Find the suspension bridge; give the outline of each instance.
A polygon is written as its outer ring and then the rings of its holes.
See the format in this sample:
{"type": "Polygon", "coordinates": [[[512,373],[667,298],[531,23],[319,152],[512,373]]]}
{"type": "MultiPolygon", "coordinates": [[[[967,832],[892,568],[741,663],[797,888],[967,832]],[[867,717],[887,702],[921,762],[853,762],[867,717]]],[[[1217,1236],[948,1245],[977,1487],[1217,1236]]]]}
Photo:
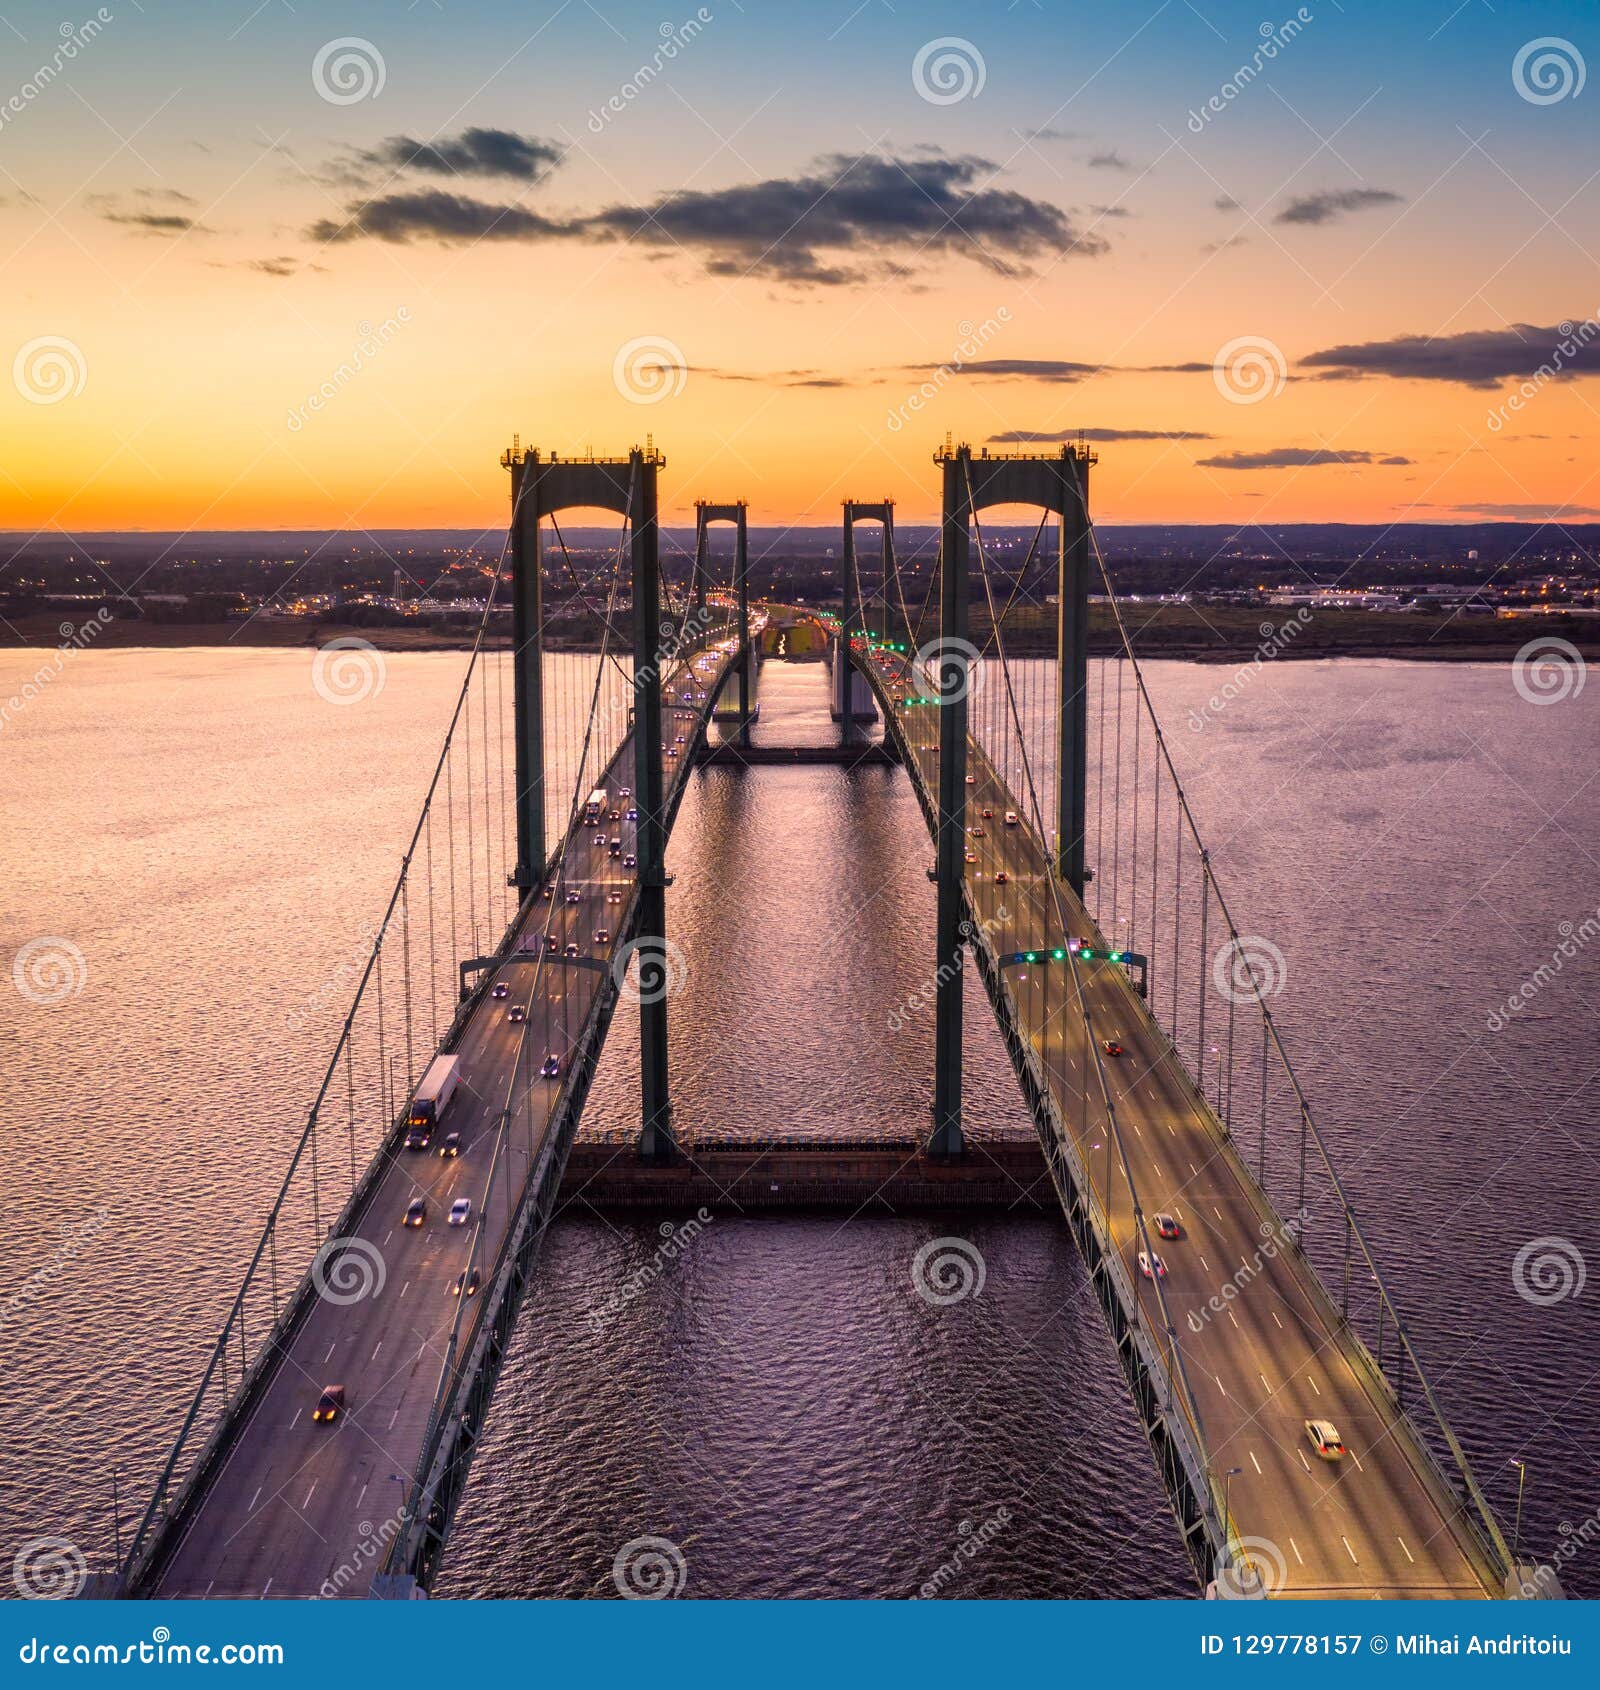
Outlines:
{"type": "Polygon", "coordinates": [[[935,1053],[923,1166],[944,1184],[987,1172],[962,1129],[963,971],[975,965],[1010,1057],[1054,1196],[1086,1265],[1199,1585],[1219,1596],[1504,1597],[1524,1579],[1408,1335],[1271,1013],[1273,958],[1237,927],[1160,725],[1089,516],[1089,450],[998,458],[945,444],[937,564],[914,614],[896,550],[892,501],[845,504],[839,612],[751,602],[746,504],[700,501],[688,567],[663,562],[654,446],[612,459],[508,451],[513,510],[474,646],[400,869],[296,1147],[177,1437],[114,1578],[129,1597],[419,1596],[433,1579],[567,1165],[588,1089],[619,1000],[639,1006],[641,1170],[681,1167],[667,1063],[670,999],[691,988],[667,925],[666,840],[697,765],[751,746],[764,633],[803,618],[827,637],[837,756],[894,761],[910,779],[933,844],[935,1053]],[[1041,513],[1026,554],[988,543],[983,513],[1022,505],[1041,513]],[[620,523],[614,546],[569,546],[560,521],[572,509],[609,511],[620,523]],[[1006,642],[1040,601],[1054,600],[1054,654],[1017,655],[1006,642]],[[1116,655],[1088,661],[1091,586],[1115,617],[1116,655]],[[433,1122],[422,1104],[443,1056],[454,1090],[433,1122]],[[720,580],[710,529],[733,526],[731,565],[720,580]],[[857,555],[856,523],[879,525],[876,561],[857,555]],[[490,632],[509,606],[509,648],[490,632]]]}

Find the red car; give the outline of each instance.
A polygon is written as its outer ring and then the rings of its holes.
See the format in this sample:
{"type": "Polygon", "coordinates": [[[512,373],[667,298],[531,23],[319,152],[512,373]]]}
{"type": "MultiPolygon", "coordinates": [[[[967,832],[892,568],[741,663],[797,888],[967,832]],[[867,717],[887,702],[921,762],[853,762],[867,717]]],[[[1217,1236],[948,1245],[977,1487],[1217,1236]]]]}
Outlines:
{"type": "Polygon", "coordinates": [[[333,1422],[344,1408],[346,1400],[346,1388],[342,1383],[326,1386],[322,1391],[312,1415],[313,1422],[333,1422]]]}
{"type": "Polygon", "coordinates": [[[1115,1040],[1109,1038],[1102,1041],[1102,1050],[1107,1056],[1116,1057],[1123,1055],[1123,1046],[1115,1040]]]}
{"type": "Polygon", "coordinates": [[[1159,1237],[1165,1240],[1177,1240],[1182,1236],[1180,1224],[1173,1215],[1164,1212],[1154,1215],[1154,1225],[1159,1237]]]}

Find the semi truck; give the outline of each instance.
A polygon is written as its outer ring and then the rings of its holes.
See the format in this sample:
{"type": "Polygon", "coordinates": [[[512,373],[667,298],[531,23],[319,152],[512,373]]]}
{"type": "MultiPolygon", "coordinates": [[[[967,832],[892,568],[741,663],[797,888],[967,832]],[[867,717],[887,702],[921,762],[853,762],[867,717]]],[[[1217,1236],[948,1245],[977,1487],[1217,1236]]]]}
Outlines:
{"type": "Polygon", "coordinates": [[[407,1122],[406,1149],[425,1150],[455,1092],[459,1077],[460,1057],[454,1054],[439,1056],[430,1064],[412,1099],[407,1122]]]}
{"type": "Polygon", "coordinates": [[[598,787],[590,794],[584,807],[584,819],[587,824],[593,824],[606,814],[609,801],[605,787],[598,787]]]}

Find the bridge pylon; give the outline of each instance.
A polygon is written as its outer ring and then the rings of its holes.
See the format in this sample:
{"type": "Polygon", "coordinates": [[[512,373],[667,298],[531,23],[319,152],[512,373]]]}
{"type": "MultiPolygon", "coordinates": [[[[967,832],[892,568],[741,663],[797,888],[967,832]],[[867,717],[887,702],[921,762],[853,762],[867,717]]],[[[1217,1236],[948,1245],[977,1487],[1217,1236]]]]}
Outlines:
{"type": "Polygon", "coordinates": [[[891,579],[895,578],[893,539],[893,500],[887,499],[872,503],[843,500],[842,599],[838,648],[839,656],[832,679],[832,714],[843,723],[847,736],[855,720],[872,719],[875,713],[870,703],[864,711],[857,705],[852,680],[854,672],[850,643],[853,636],[870,638],[865,594],[861,590],[854,533],[856,521],[876,521],[882,525],[881,546],[885,598],[884,625],[888,626],[891,579]]]}
{"type": "MultiPolygon", "coordinates": [[[[668,957],[665,929],[665,849],[667,828],[663,777],[658,478],[665,457],[649,446],[631,450],[626,458],[563,458],[514,449],[503,459],[512,474],[515,590],[513,624],[518,863],[514,878],[524,897],[539,884],[547,869],[544,787],[540,525],[543,518],[570,508],[605,509],[624,517],[630,532],[633,596],[633,692],[638,913],[632,940],[643,967],[658,969],[668,957]]],[[[641,1155],[658,1159],[674,1155],[667,1059],[667,1006],[664,993],[641,993],[641,1155]]]]}
{"type": "Polygon", "coordinates": [[[747,503],[742,500],[725,503],[696,500],[696,541],[692,597],[697,609],[703,610],[710,576],[707,528],[713,523],[728,522],[735,526],[734,582],[737,604],[739,656],[737,666],[739,697],[738,741],[743,744],[748,736],[753,698],[753,656],[750,639],[747,503]]]}

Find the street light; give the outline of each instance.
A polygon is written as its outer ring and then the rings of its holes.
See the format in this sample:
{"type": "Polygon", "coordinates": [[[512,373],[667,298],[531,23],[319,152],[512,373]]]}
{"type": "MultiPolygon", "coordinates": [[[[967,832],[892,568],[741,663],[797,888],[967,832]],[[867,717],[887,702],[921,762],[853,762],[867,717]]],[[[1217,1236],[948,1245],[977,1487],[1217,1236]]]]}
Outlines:
{"type": "Polygon", "coordinates": [[[1510,1464],[1518,1470],[1519,1476],[1514,1531],[1513,1554],[1513,1571],[1520,1575],[1520,1561],[1519,1557],[1520,1539],[1520,1525],[1526,1476],[1526,1462],[1517,1458],[1511,1458],[1510,1464]]]}

